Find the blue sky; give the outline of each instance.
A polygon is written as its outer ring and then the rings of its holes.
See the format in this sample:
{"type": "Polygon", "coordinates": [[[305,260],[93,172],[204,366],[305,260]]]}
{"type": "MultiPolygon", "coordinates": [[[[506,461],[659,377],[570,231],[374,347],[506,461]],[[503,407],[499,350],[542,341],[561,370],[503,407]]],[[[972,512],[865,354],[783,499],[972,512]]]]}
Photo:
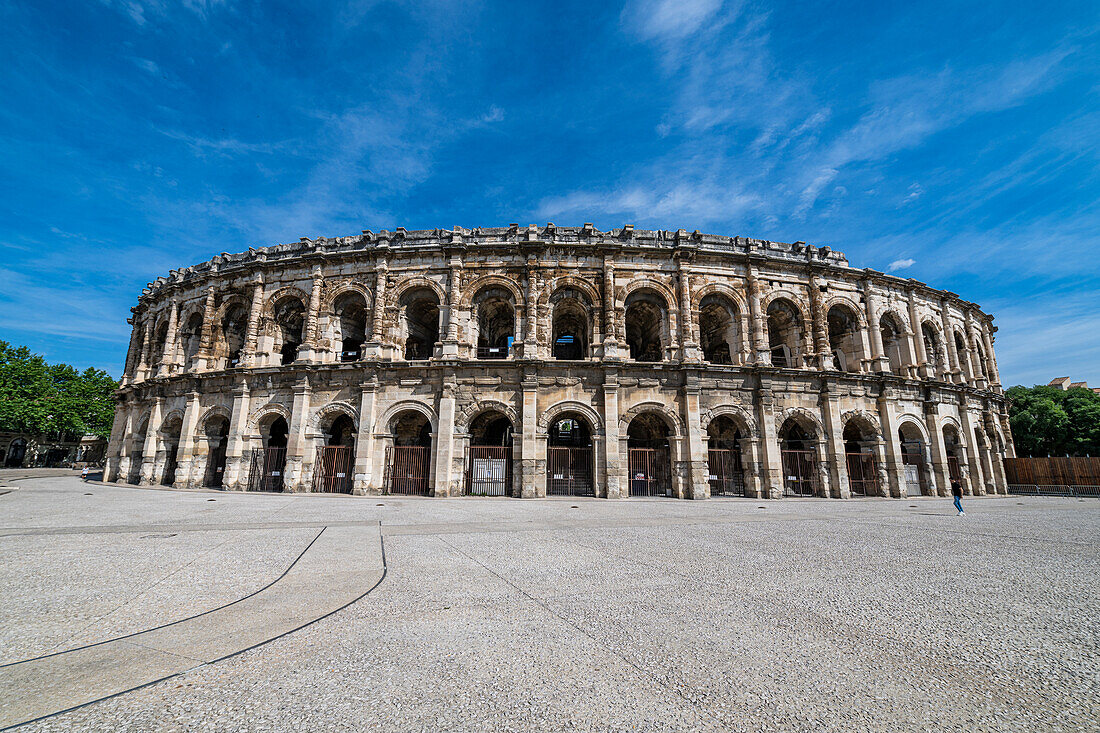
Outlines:
{"type": "Polygon", "coordinates": [[[627,2],[431,2],[264,3],[227,0],[113,0],[0,2],[0,339],[29,346],[55,360],[120,372],[130,330],[125,321],[145,282],[220,252],[362,230],[545,223],[693,230],[828,245],[846,252],[852,265],[889,271],[958,292],[997,316],[997,351],[1004,383],[1042,383],[1063,374],[1100,384],[1100,4],[1094,2],[741,3],[716,0],[631,0],[627,2]]]}

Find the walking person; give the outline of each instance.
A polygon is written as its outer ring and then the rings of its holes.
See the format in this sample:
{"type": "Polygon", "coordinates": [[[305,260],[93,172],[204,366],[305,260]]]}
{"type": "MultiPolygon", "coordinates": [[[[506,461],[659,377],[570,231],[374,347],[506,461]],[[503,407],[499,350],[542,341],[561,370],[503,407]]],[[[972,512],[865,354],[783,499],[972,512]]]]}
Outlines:
{"type": "Polygon", "coordinates": [[[87,482],[89,474],[89,469],[86,464],[81,471],[81,477],[82,481],[87,482]]]}
{"type": "Polygon", "coordinates": [[[962,489],[961,482],[956,478],[952,478],[950,482],[954,505],[957,510],[958,516],[965,515],[961,505],[962,489]]]}

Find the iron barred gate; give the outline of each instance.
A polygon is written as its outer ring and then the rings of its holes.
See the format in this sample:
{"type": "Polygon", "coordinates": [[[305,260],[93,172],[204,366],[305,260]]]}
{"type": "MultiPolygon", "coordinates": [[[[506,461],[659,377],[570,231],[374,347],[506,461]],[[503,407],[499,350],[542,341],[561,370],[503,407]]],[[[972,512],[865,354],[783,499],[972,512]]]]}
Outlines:
{"type": "Polygon", "coordinates": [[[574,447],[547,447],[547,495],[594,496],[593,465],[593,452],[591,447],[578,448],[574,447]]]}
{"type": "Polygon", "coordinates": [[[851,493],[867,496],[876,496],[880,494],[877,470],[873,453],[846,453],[846,463],[851,493]]]}
{"type": "Polygon", "coordinates": [[[791,496],[817,496],[819,483],[817,472],[816,453],[811,450],[781,450],[785,494],[791,496]]]}
{"type": "Polygon", "coordinates": [[[664,448],[628,448],[629,492],[631,496],[672,496],[672,487],[669,456],[668,450],[664,448]]]}
{"type": "Polygon", "coordinates": [[[251,453],[248,487],[248,491],[266,491],[279,492],[283,490],[285,482],[284,472],[286,459],[286,448],[267,448],[263,449],[253,449],[251,453]]]}
{"type": "Polygon", "coordinates": [[[353,464],[354,460],[353,448],[349,446],[326,446],[318,448],[313,481],[313,492],[340,493],[352,493],[353,464]]]}
{"type": "Polygon", "coordinates": [[[712,496],[745,496],[745,486],[741,454],[739,450],[725,449],[708,449],[708,480],[712,496]]]}
{"type": "Polygon", "coordinates": [[[466,472],[466,490],[468,495],[495,496],[512,496],[512,446],[472,446],[469,450],[466,472]]]}
{"type": "Polygon", "coordinates": [[[430,448],[422,446],[391,446],[387,451],[386,492],[393,494],[426,496],[430,494],[429,470],[430,466],[430,448]]]}

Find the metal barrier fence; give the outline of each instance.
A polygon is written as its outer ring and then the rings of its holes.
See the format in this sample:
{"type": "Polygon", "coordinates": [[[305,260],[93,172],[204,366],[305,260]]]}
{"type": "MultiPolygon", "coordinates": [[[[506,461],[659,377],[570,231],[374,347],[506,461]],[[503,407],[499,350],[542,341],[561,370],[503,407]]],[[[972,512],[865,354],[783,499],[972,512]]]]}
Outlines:
{"type": "Polygon", "coordinates": [[[628,448],[629,496],[672,496],[672,487],[669,454],[667,448],[628,448]]]}
{"type": "Polygon", "coordinates": [[[745,486],[741,454],[739,450],[713,448],[708,450],[708,480],[712,496],[745,496],[745,486]]]}
{"type": "Polygon", "coordinates": [[[878,475],[873,454],[865,453],[846,453],[846,464],[848,472],[851,493],[867,496],[876,496],[880,494],[878,475]]]}
{"type": "Polygon", "coordinates": [[[547,495],[594,496],[593,465],[593,451],[591,447],[578,448],[577,447],[547,447],[547,495]]]}
{"type": "Polygon", "coordinates": [[[782,450],[781,455],[784,480],[785,494],[791,496],[817,496],[819,484],[816,466],[816,455],[814,451],[804,450],[782,450]]]}
{"type": "Polygon", "coordinates": [[[429,475],[430,459],[430,448],[421,446],[391,446],[388,451],[385,483],[387,492],[392,494],[415,495],[429,495],[430,491],[429,475]]]}
{"type": "Polygon", "coordinates": [[[287,448],[267,448],[265,449],[253,449],[251,455],[248,485],[248,491],[269,491],[278,492],[284,490],[284,471],[287,452],[287,448]]]}
{"type": "Polygon", "coordinates": [[[471,446],[469,450],[469,459],[466,472],[467,495],[496,496],[512,496],[512,446],[471,446]]]}
{"type": "Polygon", "coordinates": [[[327,446],[318,448],[314,472],[313,492],[342,493],[352,493],[353,461],[353,448],[349,446],[327,446]]]}
{"type": "Polygon", "coordinates": [[[1048,496],[1081,497],[1093,497],[1100,498],[1100,485],[1094,486],[1049,485],[1029,484],[1008,484],[1008,494],[1019,495],[1048,496]]]}

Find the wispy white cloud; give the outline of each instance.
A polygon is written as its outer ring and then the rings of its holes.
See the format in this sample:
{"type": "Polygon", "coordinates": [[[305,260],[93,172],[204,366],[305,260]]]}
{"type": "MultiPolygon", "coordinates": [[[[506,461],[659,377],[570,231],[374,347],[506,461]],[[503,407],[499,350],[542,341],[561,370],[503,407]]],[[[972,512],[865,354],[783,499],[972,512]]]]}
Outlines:
{"type": "Polygon", "coordinates": [[[635,0],[624,7],[621,18],[624,26],[643,40],[662,39],[681,39],[696,32],[721,9],[724,0],[635,0]]]}
{"type": "Polygon", "coordinates": [[[1100,294],[1096,290],[1074,293],[1060,289],[1052,292],[991,302],[985,305],[996,313],[998,328],[995,349],[1003,383],[1007,386],[1014,384],[1045,384],[1056,376],[1067,374],[1077,379],[1100,385],[1100,339],[1089,336],[1100,333],[1100,294]]]}
{"type": "Polygon", "coordinates": [[[887,269],[889,272],[893,272],[911,267],[917,262],[911,258],[906,258],[895,260],[889,264],[887,269]]]}

